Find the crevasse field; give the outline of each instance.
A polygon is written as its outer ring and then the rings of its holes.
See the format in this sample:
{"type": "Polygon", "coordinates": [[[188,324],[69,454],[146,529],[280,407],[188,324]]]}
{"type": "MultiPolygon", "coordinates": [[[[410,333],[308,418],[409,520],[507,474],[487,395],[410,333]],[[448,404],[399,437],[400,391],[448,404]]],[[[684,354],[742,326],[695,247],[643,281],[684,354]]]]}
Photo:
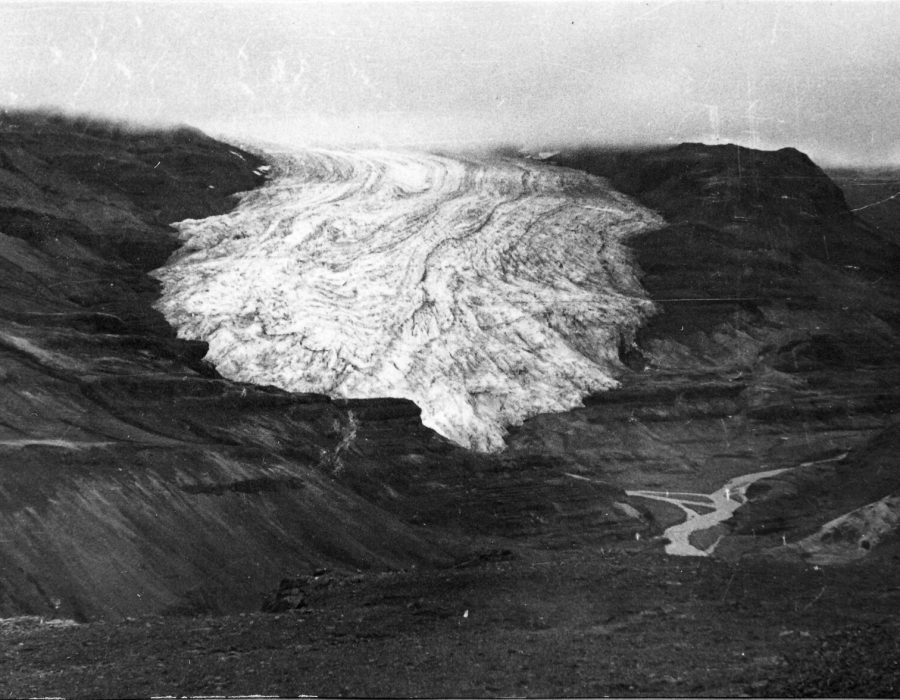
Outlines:
{"type": "Polygon", "coordinates": [[[635,277],[624,242],[630,234],[663,225],[660,217],[610,188],[604,179],[535,161],[438,155],[400,151],[299,150],[265,154],[273,167],[268,185],[245,195],[237,209],[226,215],[178,223],[184,247],[155,275],[164,286],[158,307],[183,337],[208,341],[208,358],[227,378],[349,398],[394,396],[411,399],[421,407],[424,423],[459,444],[485,451],[501,450],[506,427],[538,413],[570,409],[589,393],[614,386],[620,333],[628,334],[652,308],[635,277]]]}

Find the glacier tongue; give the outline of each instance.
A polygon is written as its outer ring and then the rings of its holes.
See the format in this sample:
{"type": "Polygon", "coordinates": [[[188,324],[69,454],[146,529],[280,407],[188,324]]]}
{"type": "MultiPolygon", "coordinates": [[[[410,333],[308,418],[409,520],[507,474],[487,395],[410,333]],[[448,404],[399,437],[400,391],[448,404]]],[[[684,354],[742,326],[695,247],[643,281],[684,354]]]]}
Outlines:
{"type": "Polygon", "coordinates": [[[570,409],[588,393],[614,386],[619,334],[635,327],[652,307],[635,278],[623,241],[629,234],[663,224],[657,215],[609,188],[604,179],[532,161],[459,157],[400,151],[343,151],[318,149],[268,154],[274,177],[263,187],[245,195],[237,209],[226,215],[177,223],[184,245],[156,275],[164,289],[158,307],[183,337],[207,340],[210,359],[226,378],[351,398],[392,396],[410,398],[422,408],[423,423],[460,444],[487,451],[503,449],[505,428],[537,413],[570,409]]]}

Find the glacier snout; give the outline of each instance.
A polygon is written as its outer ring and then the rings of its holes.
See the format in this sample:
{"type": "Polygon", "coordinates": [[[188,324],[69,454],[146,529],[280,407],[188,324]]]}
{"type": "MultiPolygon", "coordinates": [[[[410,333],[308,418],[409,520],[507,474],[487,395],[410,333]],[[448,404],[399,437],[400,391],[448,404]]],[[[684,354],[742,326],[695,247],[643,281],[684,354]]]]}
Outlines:
{"type": "Polygon", "coordinates": [[[634,276],[623,240],[632,233],[660,226],[663,220],[591,175],[530,161],[456,158],[411,152],[310,150],[270,155],[277,175],[264,187],[246,195],[238,208],[229,214],[177,224],[186,246],[155,274],[164,285],[159,307],[182,336],[207,340],[210,359],[227,378],[346,397],[397,396],[411,399],[421,407],[424,423],[460,444],[487,451],[503,449],[505,428],[535,414],[577,407],[586,394],[615,385],[619,332],[636,327],[652,307],[634,276]]]}

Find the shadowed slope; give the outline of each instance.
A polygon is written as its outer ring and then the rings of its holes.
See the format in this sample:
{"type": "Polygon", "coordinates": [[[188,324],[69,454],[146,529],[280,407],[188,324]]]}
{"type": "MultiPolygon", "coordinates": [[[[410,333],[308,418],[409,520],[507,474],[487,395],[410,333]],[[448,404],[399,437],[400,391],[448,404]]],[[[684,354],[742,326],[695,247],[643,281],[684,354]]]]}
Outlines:
{"type": "MultiPolygon", "coordinates": [[[[529,420],[510,442],[515,454],[556,450],[586,475],[628,488],[712,491],[735,475],[813,462],[849,451],[853,467],[841,479],[872,486],[863,496],[830,479],[807,500],[804,468],[776,477],[784,486],[767,492],[775,500],[756,510],[752,496],[763,497],[765,481],[751,488],[751,503],[726,528],[739,531],[736,543],[725,542],[716,550],[726,556],[806,536],[825,521],[894,493],[900,480],[897,472],[867,458],[869,439],[897,444],[900,401],[900,249],[885,222],[866,220],[867,210],[851,211],[841,191],[820,168],[794,148],[767,152],[738,147],[684,144],[640,152],[616,152],[587,149],[555,155],[554,162],[609,177],[613,185],[663,214],[667,226],[629,239],[641,281],[659,310],[637,333],[637,345],[623,348],[623,356],[638,372],[626,378],[620,390],[587,398],[585,409],[529,420]]],[[[673,514],[656,511],[666,524],[673,514]]]]}
{"type": "Polygon", "coordinates": [[[179,340],[152,306],[158,287],[144,272],[162,263],[178,244],[166,221],[221,213],[235,203],[229,194],[261,184],[258,158],[187,129],[170,132],[129,131],[112,125],[34,115],[5,115],[0,118],[0,522],[0,615],[28,612],[80,617],[119,616],[170,610],[254,609],[284,572],[325,566],[397,566],[446,556],[385,513],[333,481],[329,473],[341,464],[339,449],[350,418],[402,425],[406,444],[427,452],[435,437],[420,426],[417,407],[401,400],[338,405],[323,396],[299,395],[225,382],[204,360],[205,344],[179,340]]]}

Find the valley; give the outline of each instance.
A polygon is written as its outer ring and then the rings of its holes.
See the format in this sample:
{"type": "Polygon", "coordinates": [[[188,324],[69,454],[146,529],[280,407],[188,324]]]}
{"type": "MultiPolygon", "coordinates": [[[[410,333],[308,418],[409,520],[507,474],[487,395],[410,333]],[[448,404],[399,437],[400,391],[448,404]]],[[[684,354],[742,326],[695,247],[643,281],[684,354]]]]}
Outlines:
{"type": "Polygon", "coordinates": [[[300,159],[217,142],[194,130],[136,131],[39,115],[4,113],[0,128],[0,589],[0,694],[101,696],[200,693],[364,695],[666,695],[897,694],[897,589],[900,537],[884,512],[896,504],[900,359],[900,250],[881,205],[870,207],[859,172],[844,190],[802,153],[692,144],[647,150],[570,149],[539,163],[506,152],[468,156],[319,152],[300,159]],[[712,556],[668,556],[666,530],[685,519],[683,508],[645,495],[666,493],[738,509],[688,542],[712,556]],[[415,392],[434,374],[432,404],[415,392]],[[820,528],[852,512],[851,527],[820,528]],[[437,417],[445,398],[454,407],[446,421],[437,417]],[[394,377],[391,392],[378,393],[378,381],[394,377]],[[511,406],[491,403],[495,388],[511,406]],[[425,291],[434,303],[419,313],[425,291]]]}

